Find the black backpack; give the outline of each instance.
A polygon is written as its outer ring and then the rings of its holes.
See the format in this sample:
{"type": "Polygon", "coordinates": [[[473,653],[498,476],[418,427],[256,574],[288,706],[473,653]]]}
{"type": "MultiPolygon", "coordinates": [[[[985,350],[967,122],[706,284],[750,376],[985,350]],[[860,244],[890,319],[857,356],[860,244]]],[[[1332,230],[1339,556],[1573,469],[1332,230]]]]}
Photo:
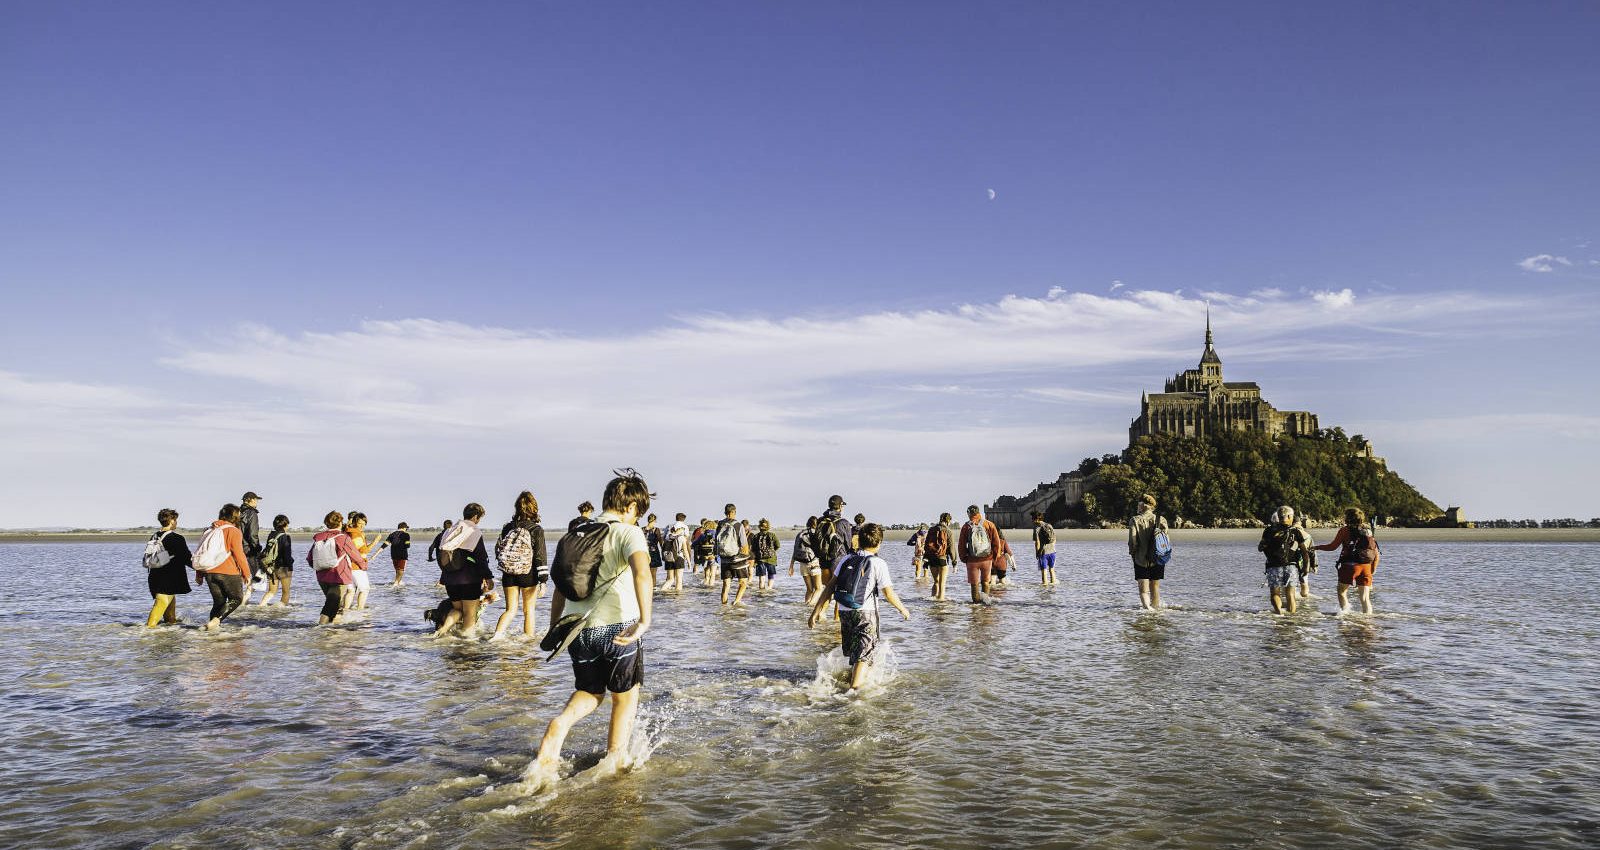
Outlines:
{"type": "Polygon", "coordinates": [[[859,610],[876,590],[872,585],[871,556],[857,554],[845,559],[839,566],[835,579],[834,601],[842,608],[853,610],[859,610]]]}
{"type": "Polygon", "coordinates": [[[611,523],[599,521],[585,521],[560,539],[549,576],[565,599],[586,600],[600,585],[600,572],[611,523]]]}
{"type": "Polygon", "coordinates": [[[826,516],[820,517],[814,534],[817,550],[817,554],[821,556],[823,569],[832,569],[846,553],[846,542],[837,526],[838,518],[826,516]]]}
{"type": "Polygon", "coordinates": [[[759,532],[755,537],[755,547],[757,559],[761,561],[768,561],[776,558],[778,545],[775,536],[770,532],[759,532]]]}
{"type": "Polygon", "coordinates": [[[1299,542],[1293,528],[1285,526],[1278,528],[1271,529],[1268,536],[1266,551],[1273,564],[1277,566],[1284,566],[1297,564],[1301,557],[1299,542]]]}

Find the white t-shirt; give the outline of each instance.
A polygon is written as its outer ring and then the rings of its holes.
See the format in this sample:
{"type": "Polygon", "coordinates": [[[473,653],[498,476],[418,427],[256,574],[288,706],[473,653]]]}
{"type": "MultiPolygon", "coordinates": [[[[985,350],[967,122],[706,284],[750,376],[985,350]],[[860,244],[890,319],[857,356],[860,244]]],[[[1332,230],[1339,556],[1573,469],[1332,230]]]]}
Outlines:
{"type": "Polygon", "coordinates": [[[593,593],[585,600],[566,600],[563,614],[590,614],[584,628],[593,628],[639,620],[640,612],[637,594],[631,576],[621,574],[630,572],[632,554],[648,552],[644,531],[638,527],[622,523],[619,515],[606,511],[599,519],[610,524],[597,584],[604,584],[619,574],[602,592],[593,593]]]}
{"type": "Polygon", "coordinates": [[[864,612],[875,612],[878,607],[878,598],[883,589],[892,587],[892,580],[886,563],[882,558],[875,555],[868,555],[868,568],[871,572],[872,580],[870,593],[860,609],[864,612]]]}

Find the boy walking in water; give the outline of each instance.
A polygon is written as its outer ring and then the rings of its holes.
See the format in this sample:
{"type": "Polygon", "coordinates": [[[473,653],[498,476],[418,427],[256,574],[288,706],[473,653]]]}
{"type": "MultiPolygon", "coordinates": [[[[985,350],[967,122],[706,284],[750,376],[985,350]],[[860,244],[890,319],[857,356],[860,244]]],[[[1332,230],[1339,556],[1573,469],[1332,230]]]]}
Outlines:
{"type": "Polygon", "coordinates": [[[876,650],[880,628],[877,595],[881,591],[886,601],[909,621],[909,612],[895,593],[886,563],[877,556],[882,542],[882,528],[876,524],[868,523],[857,527],[857,550],[840,561],[834,575],[827,583],[815,604],[808,621],[808,627],[814,628],[830,601],[837,603],[843,655],[852,663],[850,689],[860,689],[876,650]]]}
{"type": "Polygon", "coordinates": [[[1128,544],[1140,596],[1141,608],[1145,610],[1156,610],[1161,607],[1159,585],[1164,576],[1164,566],[1157,557],[1156,536],[1158,532],[1167,532],[1166,520],[1155,515],[1156,500],[1154,496],[1147,494],[1140,499],[1141,512],[1130,519],[1129,524],[1128,544]]]}
{"type": "Polygon", "coordinates": [[[716,553],[721,565],[721,604],[728,605],[730,588],[736,580],[738,589],[732,601],[733,606],[742,606],[742,597],[748,586],[752,573],[750,558],[750,540],[744,525],[736,518],[737,508],[732,502],[725,506],[725,518],[717,524],[713,539],[716,553]]]}
{"type": "Polygon", "coordinates": [[[1263,532],[1257,549],[1266,555],[1266,580],[1269,592],[1269,602],[1275,614],[1295,613],[1298,607],[1294,589],[1300,565],[1309,553],[1311,542],[1307,533],[1295,525],[1295,510],[1289,506],[1281,506],[1271,519],[1271,523],[1263,532]]]}
{"type": "Polygon", "coordinates": [[[1056,549],[1054,528],[1045,521],[1044,514],[1036,511],[1032,515],[1034,523],[1033,539],[1037,563],[1041,574],[1041,583],[1047,587],[1057,584],[1055,572],[1056,549]]]}
{"type": "Polygon", "coordinates": [[[644,636],[651,628],[653,589],[648,550],[642,529],[636,525],[639,515],[649,510],[651,495],[643,479],[628,469],[608,483],[602,501],[607,527],[596,584],[583,600],[566,600],[561,589],[570,577],[561,572],[566,565],[558,560],[553,570],[551,622],[557,622],[566,614],[584,615],[583,629],[568,649],[575,676],[574,691],[563,711],[549,723],[532,768],[554,780],[562,746],[573,724],[595,710],[610,691],[612,708],[605,761],[619,768],[630,739],[644,673],[644,636]]]}
{"type": "Polygon", "coordinates": [[[959,555],[966,568],[973,604],[983,604],[992,600],[986,595],[991,585],[994,562],[998,552],[999,531],[993,523],[982,517],[978,505],[970,505],[967,510],[969,520],[961,529],[959,541],[959,555]]]}
{"type": "Polygon", "coordinates": [[[752,542],[756,563],[757,590],[772,590],[776,574],[780,542],[772,530],[768,519],[762,518],[758,524],[758,528],[752,542]]]}

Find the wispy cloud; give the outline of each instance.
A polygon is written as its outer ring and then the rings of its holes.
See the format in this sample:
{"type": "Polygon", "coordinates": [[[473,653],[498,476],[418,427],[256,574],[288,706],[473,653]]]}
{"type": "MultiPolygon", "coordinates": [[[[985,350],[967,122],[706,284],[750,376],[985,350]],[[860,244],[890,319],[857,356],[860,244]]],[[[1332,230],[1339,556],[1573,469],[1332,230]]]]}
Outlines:
{"type": "Polygon", "coordinates": [[[1516,263],[1519,267],[1529,272],[1548,273],[1555,271],[1555,265],[1572,266],[1571,261],[1567,257],[1548,254],[1538,254],[1524,259],[1516,263]]]}
{"type": "Polygon", "coordinates": [[[1354,292],[1349,287],[1336,292],[1330,291],[1317,291],[1312,294],[1312,300],[1322,307],[1332,309],[1341,309],[1353,306],[1356,300],[1354,292]]]}

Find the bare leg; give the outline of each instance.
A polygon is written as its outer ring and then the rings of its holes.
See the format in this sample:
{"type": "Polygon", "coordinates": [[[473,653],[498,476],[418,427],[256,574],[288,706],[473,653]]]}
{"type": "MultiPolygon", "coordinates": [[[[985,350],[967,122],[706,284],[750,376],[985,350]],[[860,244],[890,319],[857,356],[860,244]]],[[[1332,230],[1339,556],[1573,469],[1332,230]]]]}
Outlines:
{"type": "Polygon", "coordinates": [[[1360,585],[1358,589],[1362,613],[1369,615],[1373,613],[1373,607],[1371,601],[1371,585],[1360,585]]]}
{"type": "Polygon", "coordinates": [[[505,609],[498,619],[493,632],[491,639],[501,637],[507,628],[521,600],[523,588],[508,585],[505,589],[505,609]]]}
{"type": "Polygon", "coordinates": [[[727,579],[723,579],[721,585],[722,589],[720,598],[721,604],[726,605],[729,600],[729,594],[731,585],[731,581],[727,579]]]}
{"type": "Polygon", "coordinates": [[[623,693],[611,693],[612,709],[608,733],[608,743],[607,752],[608,756],[625,753],[630,739],[635,719],[639,694],[639,686],[636,686],[623,693]]]}
{"type": "Polygon", "coordinates": [[[1338,583],[1336,590],[1338,604],[1340,613],[1348,612],[1349,608],[1348,593],[1350,585],[1342,583],[1338,583]]]}
{"type": "Polygon", "coordinates": [[[1274,587],[1269,587],[1269,602],[1272,609],[1275,614],[1283,614],[1283,608],[1280,599],[1280,593],[1278,588],[1274,587]]]}
{"type": "Polygon", "coordinates": [[[528,636],[534,635],[536,630],[536,620],[537,600],[531,588],[522,593],[523,623],[523,635],[528,636]]]}
{"type": "Polygon", "coordinates": [[[462,619],[463,613],[463,602],[456,601],[451,603],[451,610],[439,624],[438,628],[434,634],[437,636],[448,634],[451,629],[462,619]]]}
{"type": "Polygon", "coordinates": [[[290,601],[290,587],[292,579],[292,572],[286,572],[280,578],[281,595],[280,600],[281,604],[287,606],[290,601]]]}
{"type": "Polygon", "coordinates": [[[1289,613],[1293,614],[1297,612],[1298,603],[1293,585],[1286,585],[1283,591],[1284,600],[1289,613]]]}
{"type": "Polygon", "coordinates": [[[539,764],[549,769],[554,769],[559,761],[561,748],[573,724],[595,710],[600,702],[600,697],[583,691],[575,691],[562,711],[549,724],[541,742],[537,758],[539,764]]]}
{"type": "Polygon", "coordinates": [[[170,606],[175,606],[174,596],[169,594],[157,594],[147,618],[146,628],[154,628],[163,621],[170,606]]]}
{"type": "Polygon", "coordinates": [[[1150,580],[1150,591],[1151,605],[1152,609],[1158,609],[1162,608],[1159,589],[1160,580],[1150,580]]]}
{"type": "Polygon", "coordinates": [[[737,606],[742,604],[742,598],[746,590],[749,583],[749,579],[739,578],[737,586],[737,591],[733,601],[733,605],[737,606]]]}
{"type": "Polygon", "coordinates": [[[474,630],[478,627],[479,617],[479,611],[482,603],[478,600],[468,600],[462,603],[463,611],[463,631],[470,632],[474,630]]]}
{"type": "Polygon", "coordinates": [[[1145,610],[1151,610],[1150,597],[1150,580],[1144,579],[1136,579],[1140,601],[1140,607],[1145,610]]]}
{"type": "Polygon", "coordinates": [[[861,661],[853,665],[852,670],[849,687],[854,690],[859,690],[862,685],[867,671],[870,666],[870,661],[861,661]]]}

